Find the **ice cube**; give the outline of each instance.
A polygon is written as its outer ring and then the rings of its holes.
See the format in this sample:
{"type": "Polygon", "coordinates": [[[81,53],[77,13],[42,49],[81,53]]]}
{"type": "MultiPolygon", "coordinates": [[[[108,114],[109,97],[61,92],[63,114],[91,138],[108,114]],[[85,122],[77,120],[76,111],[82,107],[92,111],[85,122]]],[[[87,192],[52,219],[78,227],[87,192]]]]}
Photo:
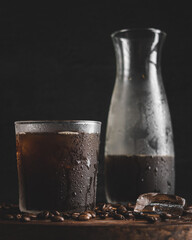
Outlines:
{"type": "Polygon", "coordinates": [[[159,214],[164,213],[168,213],[173,215],[174,216],[181,216],[183,212],[184,208],[186,202],[185,199],[178,196],[165,194],[153,193],[146,193],[141,195],[140,195],[136,202],[136,204],[134,210],[136,212],[140,212],[144,211],[144,212],[148,211],[151,212],[155,212],[159,214]]]}

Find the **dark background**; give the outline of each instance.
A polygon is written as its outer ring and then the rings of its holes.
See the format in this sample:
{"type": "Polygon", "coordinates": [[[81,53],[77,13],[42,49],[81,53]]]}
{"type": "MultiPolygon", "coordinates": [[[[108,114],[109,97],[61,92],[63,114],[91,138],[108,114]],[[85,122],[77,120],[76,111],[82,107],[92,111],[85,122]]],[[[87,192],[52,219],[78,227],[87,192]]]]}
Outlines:
{"type": "Polygon", "coordinates": [[[106,123],[109,105],[115,79],[115,57],[110,34],[114,31],[125,28],[138,27],[151,27],[158,28],[167,32],[167,39],[163,48],[162,63],[163,78],[171,113],[175,140],[176,162],[176,193],[192,201],[192,169],[191,148],[192,118],[192,87],[191,83],[192,59],[192,18],[190,5],[174,5],[170,7],[166,5],[161,5],[156,1],[119,1],[113,2],[104,0],[101,4],[97,1],[84,2],[80,1],[72,2],[66,6],[56,8],[0,9],[0,135],[0,201],[18,202],[17,172],[16,167],[14,121],[18,120],[59,119],[76,119],[99,120],[103,122],[101,140],[100,167],[98,186],[98,201],[104,200],[103,183],[103,154],[106,123]]]}

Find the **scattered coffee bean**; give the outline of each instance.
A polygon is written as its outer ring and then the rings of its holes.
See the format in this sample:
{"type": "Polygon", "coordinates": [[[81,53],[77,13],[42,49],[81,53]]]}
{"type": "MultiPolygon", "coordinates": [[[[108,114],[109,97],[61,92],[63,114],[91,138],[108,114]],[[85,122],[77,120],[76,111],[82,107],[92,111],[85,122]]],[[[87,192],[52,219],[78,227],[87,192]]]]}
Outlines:
{"type": "Polygon", "coordinates": [[[32,213],[28,213],[27,216],[31,218],[31,220],[33,220],[37,219],[37,215],[32,213]]]}
{"type": "Polygon", "coordinates": [[[113,218],[114,216],[114,219],[119,220],[124,220],[125,218],[123,215],[119,214],[114,214],[113,218]]]}
{"type": "Polygon", "coordinates": [[[106,216],[104,214],[100,214],[99,217],[101,219],[106,219],[106,216]]]}
{"type": "Polygon", "coordinates": [[[30,222],[31,220],[31,218],[27,216],[22,216],[20,220],[20,221],[25,222],[30,222]]]}
{"type": "Polygon", "coordinates": [[[110,215],[107,213],[103,213],[99,215],[100,219],[105,219],[110,215]]]}
{"type": "Polygon", "coordinates": [[[49,211],[42,211],[44,212],[41,212],[36,216],[40,219],[48,219],[50,215],[49,211]]]}
{"type": "Polygon", "coordinates": [[[184,215],[188,214],[192,214],[192,207],[190,206],[191,207],[187,207],[184,211],[184,215]]]}
{"type": "Polygon", "coordinates": [[[92,214],[86,211],[80,214],[83,215],[88,215],[90,219],[92,218],[92,214]]]}
{"type": "Polygon", "coordinates": [[[162,220],[171,219],[172,217],[172,215],[167,213],[162,213],[161,212],[160,217],[162,220]]]}
{"type": "Polygon", "coordinates": [[[81,221],[86,221],[90,220],[90,216],[87,214],[81,214],[80,216],[79,214],[78,220],[81,221]]]}
{"type": "Polygon", "coordinates": [[[51,220],[53,222],[63,222],[64,220],[65,219],[61,216],[55,215],[57,216],[52,217],[51,220]]]}
{"type": "Polygon", "coordinates": [[[122,215],[127,219],[133,219],[134,217],[133,213],[131,211],[128,211],[122,215]]]}
{"type": "Polygon", "coordinates": [[[108,215],[110,217],[112,217],[116,214],[118,213],[115,211],[112,212],[109,212],[108,215]]]}
{"type": "Polygon", "coordinates": [[[50,219],[55,222],[61,222],[65,219],[70,219],[82,221],[87,221],[91,219],[96,217],[96,215],[101,219],[106,219],[107,217],[111,217],[118,220],[129,219],[134,219],[135,221],[140,220],[147,220],[149,223],[153,223],[159,220],[164,221],[168,221],[166,220],[172,219],[176,221],[176,219],[180,218],[180,221],[187,222],[192,222],[192,206],[186,207],[182,216],[174,216],[174,213],[168,214],[170,213],[156,213],[148,211],[136,212],[133,210],[134,206],[132,203],[128,203],[125,205],[119,204],[100,203],[95,207],[94,211],[88,210],[84,212],[80,213],[61,212],[56,210],[54,211],[43,211],[38,214],[29,213],[21,212],[16,204],[8,204],[4,203],[0,205],[0,218],[6,220],[15,220],[15,221],[19,220],[23,222],[28,222],[34,220],[43,220],[50,219]]]}
{"type": "Polygon", "coordinates": [[[56,216],[60,216],[62,214],[60,212],[55,210],[56,211],[51,211],[51,213],[52,213],[56,216]]]}
{"type": "Polygon", "coordinates": [[[141,219],[145,218],[145,214],[144,216],[143,212],[134,212],[133,210],[133,214],[136,219],[141,219]]]}
{"type": "Polygon", "coordinates": [[[65,219],[70,219],[71,218],[71,214],[67,212],[63,212],[62,215],[64,218],[65,219]]]}
{"type": "Polygon", "coordinates": [[[158,218],[154,216],[150,216],[146,215],[145,218],[149,223],[154,223],[158,221],[158,218]]]}
{"type": "Polygon", "coordinates": [[[55,216],[52,212],[49,212],[49,218],[51,218],[55,216]]]}
{"type": "Polygon", "coordinates": [[[112,204],[112,207],[117,208],[121,206],[121,204],[117,204],[119,203],[115,204],[112,204]]]}
{"type": "Polygon", "coordinates": [[[135,205],[129,202],[128,201],[126,208],[127,206],[127,210],[129,210],[133,211],[135,206],[135,205]]]}
{"type": "Polygon", "coordinates": [[[96,213],[98,215],[103,213],[103,211],[101,210],[97,210],[96,213]]]}
{"type": "Polygon", "coordinates": [[[92,218],[95,218],[96,216],[96,212],[89,210],[90,211],[85,211],[91,214],[92,218]]]}
{"type": "Polygon", "coordinates": [[[120,214],[123,214],[127,212],[126,206],[125,208],[122,204],[121,206],[117,208],[117,212],[120,214]]]}
{"type": "Polygon", "coordinates": [[[113,208],[111,204],[104,204],[104,205],[102,209],[102,210],[107,212],[111,212],[113,208]]]}
{"type": "Polygon", "coordinates": [[[20,214],[16,214],[15,217],[16,220],[20,220],[22,217],[22,215],[20,214]]]}
{"type": "Polygon", "coordinates": [[[71,215],[72,219],[77,220],[80,214],[81,213],[74,213],[71,215]]]}

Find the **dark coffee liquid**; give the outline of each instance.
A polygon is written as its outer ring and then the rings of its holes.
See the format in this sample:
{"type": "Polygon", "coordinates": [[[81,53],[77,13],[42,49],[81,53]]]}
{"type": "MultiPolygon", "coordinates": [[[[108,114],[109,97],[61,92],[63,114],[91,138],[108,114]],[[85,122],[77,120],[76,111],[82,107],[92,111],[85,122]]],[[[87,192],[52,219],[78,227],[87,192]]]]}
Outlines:
{"type": "Polygon", "coordinates": [[[51,210],[55,209],[64,211],[67,210],[82,211],[95,207],[96,195],[97,158],[98,156],[99,138],[98,134],[62,132],[60,133],[29,133],[19,134],[16,136],[17,150],[17,162],[19,182],[20,208],[23,211],[32,211],[51,210]]]}
{"type": "Polygon", "coordinates": [[[136,201],[139,195],[144,193],[151,192],[155,192],[167,194],[174,194],[175,180],[175,171],[174,158],[170,156],[106,156],[105,161],[105,176],[106,194],[108,202],[119,202],[136,201]]]}

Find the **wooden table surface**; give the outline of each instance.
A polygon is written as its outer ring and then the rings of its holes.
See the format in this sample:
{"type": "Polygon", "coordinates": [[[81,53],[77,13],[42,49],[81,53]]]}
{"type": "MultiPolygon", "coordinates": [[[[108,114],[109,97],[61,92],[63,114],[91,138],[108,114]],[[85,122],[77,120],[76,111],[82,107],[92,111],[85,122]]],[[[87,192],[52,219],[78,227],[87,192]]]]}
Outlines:
{"type": "Polygon", "coordinates": [[[117,220],[109,219],[103,220],[97,219],[93,219],[86,222],[82,222],[70,220],[66,220],[61,223],[54,223],[47,220],[40,221],[40,220],[27,223],[23,223],[14,221],[10,221],[0,220],[0,240],[10,240],[14,239],[23,240],[37,240],[41,239],[46,240],[75,239],[79,240],[83,239],[88,240],[126,240],[146,240],[150,239],[161,240],[192,240],[192,222],[183,222],[179,220],[173,220],[166,222],[146,223],[146,221],[122,220],[117,220]]]}

